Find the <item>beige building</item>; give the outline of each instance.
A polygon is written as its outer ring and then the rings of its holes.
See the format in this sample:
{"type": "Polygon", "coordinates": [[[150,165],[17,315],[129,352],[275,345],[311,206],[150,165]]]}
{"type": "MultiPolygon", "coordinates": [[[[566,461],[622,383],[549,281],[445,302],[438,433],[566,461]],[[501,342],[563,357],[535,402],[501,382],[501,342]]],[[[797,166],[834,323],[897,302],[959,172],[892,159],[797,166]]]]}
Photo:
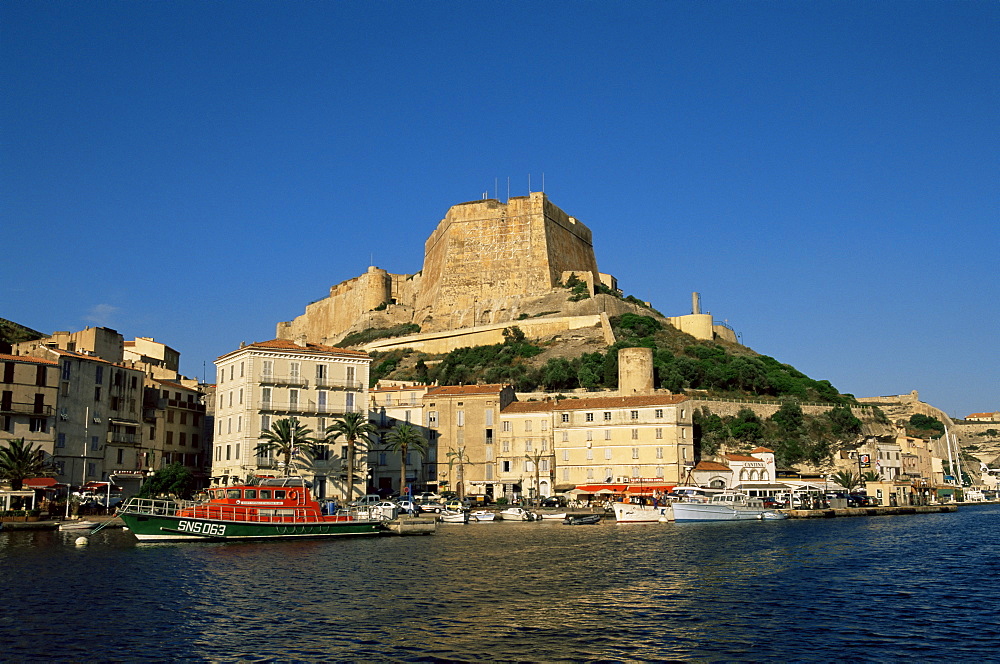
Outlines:
{"type": "Polygon", "coordinates": [[[20,438],[51,455],[54,451],[56,431],[56,412],[58,375],[59,365],[53,358],[0,354],[0,433],[4,439],[20,438]]]}
{"type": "Polygon", "coordinates": [[[398,423],[409,423],[428,443],[427,453],[422,455],[413,450],[409,451],[407,462],[407,486],[414,494],[437,487],[437,432],[428,428],[424,412],[426,405],[423,398],[432,387],[413,383],[380,381],[379,385],[369,390],[369,420],[379,429],[379,437],[369,449],[368,464],[370,475],[369,492],[386,495],[404,492],[400,484],[400,458],[398,453],[392,450],[384,437],[398,423]]]}
{"type": "MultiPolygon", "coordinates": [[[[262,431],[268,431],[277,420],[294,418],[318,436],[339,416],[351,412],[367,413],[369,365],[372,359],[366,353],[317,344],[276,339],[245,345],[216,359],[217,376],[214,421],[215,428],[211,472],[213,481],[219,484],[232,484],[256,476],[275,476],[285,474],[283,459],[273,453],[257,455],[257,449],[262,431]]],[[[302,456],[293,458],[289,473],[312,476],[314,494],[320,498],[346,495],[345,460],[346,444],[339,448],[326,449],[312,461],[302,456]]],[[[365,488],[363,481],[356,478],[366,476],[365,454],[358,454],[354,493],[365,488]]]]}
{"type": "Polygon", "coordinates": [[[629,483],[655,482],[680,483],[694,463],[692,414],[684,396],[665,394],[613,397],[591,397],[511,404],[501,414],[499,445],[496,451],[494,492],[517,495],[519,486],[523,495],[549,495],[559,488],[598,482],[629,483]]]}
{"type": "Polygon", "coordinates": [[[513,387],[496,384],[488,385],[440,386],[429,389],[423,398],[424,404],[425,422],[435,454],[430,463],[436,464],[437,482],[427,481],[429,490],[454,491],[462,495],[493,495],[494,482],[486,479],[492,463],[489,459],[490,450],[494,447],[501,410],[516,399],[513,387]]]}
{"type": "Polygon", "coordinates": [[[205,406],[201,390],[172,381],[156,379],[147,376],[143,412],[147,445],[157,451],[162,465],[177,463],[189,468],[200,483],[207,485],[208,449],[205,439],[206,433],[205,406]]]}

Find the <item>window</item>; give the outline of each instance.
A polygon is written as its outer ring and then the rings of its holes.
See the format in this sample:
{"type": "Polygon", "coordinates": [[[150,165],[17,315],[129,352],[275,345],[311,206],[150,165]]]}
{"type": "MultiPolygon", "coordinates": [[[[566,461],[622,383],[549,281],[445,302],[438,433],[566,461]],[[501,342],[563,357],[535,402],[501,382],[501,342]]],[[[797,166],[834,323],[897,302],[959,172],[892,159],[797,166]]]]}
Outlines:
{"type": "Polygon", "coordinates": [[[355,367],[350,366],[346,368],[346,380],[350,383],[355,381],[355,367]]]}
{"type": "Polygon", "coordinates": [[[243,388],[240,388],[239,393],[238,400],[238,404],[242,405],[243,403],[243,388]]]}
{"type": "MultiPolygon", "coordinates": [[[[237,417],[237,432],[241,432],[242,428],[242,417],[241,415],[237,417]]],[[[181,435],[183,439],[184,434],[182,433],[181,435]]],[[[180,444],[184,444],[183,442],[180,444]]]]}
{"type": "Polygon", "coordinates": [[[510,441],[508,440],[503,440],[502,443],[502,450],[505,454],[510,452],[510,441]]]}
{"type": "Polygon", "coordinates": [[[663,457],[663,448],[661,447],[656,447],[655,450],[655,454],[657,459],[662,459],[663,457]]]}
{"type": "Polygon", "coordinates": [[[638,466],[635,466],[631,467],[631,477],[633,478],[637,478],[641,476],[640,469],[638,466]]]}
{"type": "Polygon", "coordinates": [[[227,461],[231,459],[231,445],[226,444],[226,452],[225,457],[227,461]]]}
{"type": "Polygon", "coordinates": [[[273,360],[263,360],[262,369],[262,377],[266,378],[270,378],[273,374],[273,360]]]}
{"type": "Polygon", "coordinates": [[[64,433],[57,434],[56,447],[61,448],[65,447],[66,441],[66,434],[64,433]]]}
{"type": "Polygon", "coordinates": [[[656,409],[654,414],[655,418],[663,418],[663,409],[656,409]]]}
{"type": "Polygon", "coordinates": [[[261,397],[262,407],[266,408],[270,407],[271,398],[272,394],[272,388],[268,387],[261,387],[261,397]]]}
{"type": "Polygon", "coordinates": [[[494,475],[493,470],[493,464],[488,463],[485,467],[485,480],[492,480],[494,475]]]}
{"type": "Polygon", "coordinates": [[[493,423],[494,418],[494,414],[492,409],[485,409],[485,426],[492,426],[494,422],[493,423]]]}
{"type": "Polygon", "coordinates": [[[638,459],[639,457],[639,447],[632,447],[632,458],[634,459],[638,459]]]}
{"type": "Polygon", "coordinates": [[[300,362],[291,362],[289,372],[290,370],[290,378],[294,379],[298,379],[300,376],[300,362]]]}
{"type": "Polygon", "coordinates": [[[656,428],[655,431],[655,438],[658,439],[662,439],[663,437],[662,432],[663,432],[662,428],[656,428]]]}
{"type": "Polygon", "coordinates": [[[411,423],[411,411],[407,409],[404,413],[404,419],[405,423],[411,423]]]}
{"type": "Polygon", "coordinates": [[[565,461],[569,461],[569,450],[567,449],[563,449],[562,452],[562,460],[565,461]]]}
{"type": "Polygon", "coordinates": [[[592,460],[593,458],[593,449],[589,447],[586,451],[586,459],[588,460],[592,460]]]}
{"type": "Polygon", "coordinates": [[[181,432],[179,435],[179,445],[182,446],[186,446],[187,444],[187,436],[186,432],[181,432]]]}
{"type": "Polygon", "coordinates": [[[604,421],[611,421],[612,419],[612,413],[609,411],[605,411],[603,414],[604,421]]]}
{"type": "Polygon", "coordinates": [[[175,433],[171,431],[167,431],[166,434],[166,444],[168,445],[172,445],[173,443],[173,433],[175,433]]]}
{"type": "Polygon", "coordinates": [[[611,430],[609,429],[604,430],[605,436],[604,435],[605,440],[611,440],[611,430]]]}
{"type": "Polygon", "coordinates": [[[533,461],[529,460],[525,460],[525,471],[528,472],[533,472],[534,470],[534,465],[533,461]]]}
{"type": "Polygon", "coordinates": [[[29,425],[29,430],[32,432],[47,432],[46,418],[30,418],[29,425]]]}
{"type": "Polygon", "coordinates": [[[564,423],[569,423],[570,419],[569,413],[561,413],[561,422],[564,423]]]}
{"type": "Polygon", "coordinates": [[[562,431],[562,437],[561,435],[562,442],[568,442],[569,438],[568,437],[568,431],[562,431]]]}
{"type": "Polygon", "coordinates": [[[321,383],[327,376],[327,364],[318,364],[315,366],[316,372],[316,378],[317,382],[321,383]]]}
{"type": "Polygon", "coordinates": [[[124,460],[124,449],[120,448],[117,451],[117,463],[118,465],[122,465],[124,460]]]}
{"type": "Polygon", "coordinates": [[[231,407],[233,406],[233,391],[228,392],[228,406],[231,407]]]}
{"type": "Polygon", "coordinates": [[[317,408],[318,412],[322,413],[326,412],[327,404],[327,391],[318,391],[317,394],[317,408]]]}
{"type": "Polygon", "coordinates": [[[562,470],[562,480],[568,482],[569,480],[569,468],[564,467],[562,470]]]}
{"type": "Polygon", "coordinates": [[[98,386],[94,388],[94,401],[98,403],[101,399],[101,388],[102,387],[98,386]]]}
{"type": "Polygon", "coordinates": [[[528,432],[532,431],[532,424],[530,420],[526,420],[524,429],[527,433],[528,432]]]}
{"type": "Polygon", "coordinates": [[[235,446],[235,453],[234,458],[236,459],[240,459],[240,445],[238,442],[235,446]]]}
{"type": "Polygon", "coordinates": [[[541,451],[543,452],[547,451],[547,440],[542,438],[541,443],[541,451]]]}
{"type": "Polygon", "coordinates": [[[91,436],[91,442],[90,447],[91,451],[98,451],[101,449],[99,436],[91,436]]]}
{"type": "Polygon", "coordinates": [[[504,473],[509,473],[511,470],[511,462],[508,460],[502,460],[501,463],[501,471],[504,473]]]}
{"type": "Polygon", "coordinates": [[[186,425],[187,423],[187,413],[183,411],[180,414],[180,424],[182,425],[186,425]]]}
{"type": "Polygon", "coordinates": [[[502,421],[502,427],[501,427],[503,432],[510,432],[511,430],[511,422],[509,421],[502,421]]]}
{"type": "Polygon", "coordinates": [[[234,378],[234,365],[231,365],[230,368],[230,373],[229,378],[231,382],[234,378]]]}
{"type": "Polygon", "coordinates": [[[604,459],[609,461],[612,457],[612,449],[609,447],[605,447],[604,450],[604,459]]]}
{"type": "Polygon", "coordinates": [[[103,383],[103,371],[104,367],[99,365],[95,367],[95,384],[100,385],[103,383]]]}
{"type": "Polygon", "coordinates": [[[533,451],[533,443],[532,439],[526,439],[524,442],[524,446],[525,452],[529,452],[533,451]]]}
{"type": "Polygon", "coordinates": [[[594,471],[592,468],[588,468],[587,470],[586,477],[587,475],[587,480],[590,481],[594,480],[594,471]]]}
{"type": "Polygon", "coordinates": [[[240,365],[240,377],[244,377],[244,362],[241,362],[240,365]]]}
{"type": "Polygon", "coordinates": [[[355,407],[355,393],[351,392],[347,392],[345,395],[345,408],[347,412],[353,412],[355,407]]]}
{"type": "Polygon", "coordinates": [[[71,376],[71,361],[65,360],[62,366],[62,377],[61,375],[62,380],[70,380],[71,376]]]}
{"type": "Polygon", "coordinates": [[[662,466],[657,466],[655,470],[655,477],[659,478],[663,478],[664,476],[664,471],[662,466]]]}
{"type": "Polygon", "coordinates": [[[631,410],[630,413],[630,419],[635,420],[639,419],[639,411],[637,410],[631,410]]]}
{"type": "Polygon", "coordinates": [[[593,422],[594,420],[594,413],[586,413],[585,420],[585,421],[589,422],[593,422]]]}
{"type": "Polygon", "coordinates": [[[593,439],[593,432],[589,430],[586,433],[586,440],[588,441],[592,441],[593,439]]]}
{"type": "Polygon", "coordinates": [[[487,445],[485,448],[485,457],[487,461],[493,461],[494,457],[493,445],[487,445]]]}
{"type": "Polygon", "coordinates": [[[428,427],[436,427],[438,422],[438,415],[437,411],[428,411],[428,427]]]}
{"type": "Polygon", "coordinates": [[[456,413],[456,422],[457,426],[464,426],[464,410],[457,410],[456,413]]]}
{"type": "Polygon", "coordinates": [[[299,390],[295,389],[289,389],[289,408],[292,410],[296,410],[298,406],[299,400],[299,390]]]}

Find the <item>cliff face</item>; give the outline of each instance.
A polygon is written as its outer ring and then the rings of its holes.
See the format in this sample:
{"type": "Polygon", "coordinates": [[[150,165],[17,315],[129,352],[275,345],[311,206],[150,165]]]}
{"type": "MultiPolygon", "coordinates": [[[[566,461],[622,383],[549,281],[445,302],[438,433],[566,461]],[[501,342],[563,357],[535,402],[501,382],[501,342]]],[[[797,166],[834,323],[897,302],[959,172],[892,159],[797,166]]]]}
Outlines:
{"type": "Polygon", "coordinates": [[[302,336],[315,343],[334,343],[348,333],[374,327],[383,328],[405,323],[417,323],[424,332],[444,331],[517,320],[519,316],[534,316],[542,313],[571,315],[598,314],[596,300],[567,303],[566,291],[558,286],[564,274],[571,271],[583,275],[589,284],[598,283],[600,278],[589,229],[536,192],[526,197],[511,198],[506,204],[495,200],[476,201],[453,206],[426,241],[423,268],[417,275],[393,274],[372,266],[365,274],[332,287],[329,296],[307,306],[304,315],[277,325],[277,338],[293,339],[302,336]]]}

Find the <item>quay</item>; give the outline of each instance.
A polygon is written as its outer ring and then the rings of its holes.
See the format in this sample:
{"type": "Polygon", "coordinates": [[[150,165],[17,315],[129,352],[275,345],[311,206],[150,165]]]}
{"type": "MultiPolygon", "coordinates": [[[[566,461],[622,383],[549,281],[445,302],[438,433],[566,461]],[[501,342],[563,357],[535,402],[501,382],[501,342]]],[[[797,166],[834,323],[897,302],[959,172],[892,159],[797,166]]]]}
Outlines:
{"type": "Polygon", "coordinates": [[[954,512],[958,511],[958,505],[954,503],[941,505],[881,507],[832,508],[818,509],[803,509],[779,510],[794,519],[848,517],[873,516],[906,515],[954,512]]]}

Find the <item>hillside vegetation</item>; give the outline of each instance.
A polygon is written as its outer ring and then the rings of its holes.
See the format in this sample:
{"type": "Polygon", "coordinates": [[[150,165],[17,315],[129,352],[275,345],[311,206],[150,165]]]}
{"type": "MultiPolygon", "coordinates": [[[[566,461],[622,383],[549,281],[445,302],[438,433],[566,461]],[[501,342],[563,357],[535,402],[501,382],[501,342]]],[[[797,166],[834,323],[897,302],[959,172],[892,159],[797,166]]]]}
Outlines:
{"type": "Polygon", "coordinates": [[[627,314],[610,319],[618,342],[602,350],[583,353],[575,357],[548,356],[543,362],[539,358],[553,342],[535,344],[526,340],[522,331],[514,325],[506,330],[504,344],[460,348],[439,357],[402,350],[373,354],[372,382],[384,377],[440,384],[510,383],[519,391],[551,391],[614,389],[618,387],[618,349],[628,347],[647,347],[653,349],[654,385],[679,394],[691,393],[722,397],[758,396],[779,399],[792,396],[799,400],[839,404],[854,403],[852,395],[841,395],[828,381],[812,379],[790,366],[767,356],[756,354],[742,346],[697,340],[649,316],[627,314]]]}

